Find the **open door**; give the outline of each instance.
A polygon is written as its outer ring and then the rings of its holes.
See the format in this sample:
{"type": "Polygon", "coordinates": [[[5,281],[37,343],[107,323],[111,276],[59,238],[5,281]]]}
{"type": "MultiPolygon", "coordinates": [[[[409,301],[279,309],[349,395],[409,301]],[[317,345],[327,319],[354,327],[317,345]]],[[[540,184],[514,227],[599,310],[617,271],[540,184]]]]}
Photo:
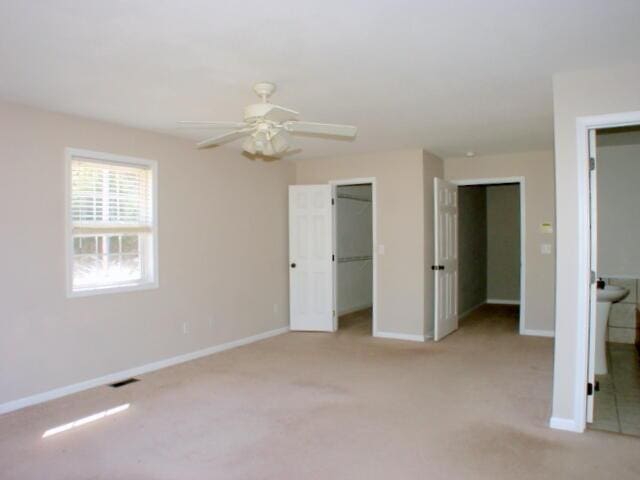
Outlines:
{"type": "Polygon", "coordinates": [[[334,331],[333,254],[332,186],[328,185],[297,185],[289,187],[289,230],[290,330],[319,331],[334,331]]]}
{"type": "Polygon", "coordinates": [[[432,267],[435,276],[434,309],[434,340],[438,341],[458,329],[458,203],[457,186],[440,178],[434,178],[434,244],[435,248],[434,257],[435,263],[432,267]]]}
{"type": "Polygon", "coordinates": [[[589,132],[589,164],[590,172],[589,176],[590,208],[590,270],[591,274],[589,315],[588,360],[587,413],[587,422],[592,424],[594,411],[595,377],[596,324],[596,310],[597,306],[596,302],[597,288],[596,280],[597,264],[597,198],[596,147],[596,130],[592,128],[589,132]]]}

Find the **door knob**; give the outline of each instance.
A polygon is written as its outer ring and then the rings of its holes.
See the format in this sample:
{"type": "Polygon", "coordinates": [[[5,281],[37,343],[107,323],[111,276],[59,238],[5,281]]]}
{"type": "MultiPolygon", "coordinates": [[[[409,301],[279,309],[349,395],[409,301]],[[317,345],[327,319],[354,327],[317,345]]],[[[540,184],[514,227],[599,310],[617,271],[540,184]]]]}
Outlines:
{"type": "Polygon", "coordinates": [[[291,263],[291,268],[295,268],[296,267],[296,263],[291,263]]]}

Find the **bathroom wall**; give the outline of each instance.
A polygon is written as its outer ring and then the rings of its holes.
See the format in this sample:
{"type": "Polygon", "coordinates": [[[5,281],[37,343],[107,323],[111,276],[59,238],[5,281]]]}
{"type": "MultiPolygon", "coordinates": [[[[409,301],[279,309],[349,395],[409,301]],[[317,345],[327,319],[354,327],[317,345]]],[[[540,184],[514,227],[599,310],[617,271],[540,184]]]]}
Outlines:
{"type": "Polygon", "coordinates": [[[640,278],[640,216],[636,213],[640,202],[640,128],[636,127],[621,128],[604,130],[597,135],[598,227],[598,273],[600,277],[625,278],[640,278]]]}
{"type": "Polygon", "coordinates": [[[637,316],[639,301],[638,289],[640,281],[640,216],[635,213],[640,201],[640,127],[626,127],[598,131],[597,139],[598,219],[598,275],[608,279],[609,283],[629,288],[630,294],[620,302],[613,304],[609,318],[608,333],[608,341],[612,342],[633,344],[639,336],[637,316]]]}
{"type": "Polygon", "coordinates": [[[630,292],[628,296],[619,302],[612,304],[609,319],[607,335],[608,342],[620,343],[635,344],[638,333],[636,314],[639,300],[638,289],[640,286],[640,279],[616,278],[606,278],[607,283],[628,288],[630,292]]]}
{"type": "Polygon", "coordinates": [[[459,286],[458,309],[462,317],[476,307],[485,303],[487,299],[487,186],[461,186],[458,190],[459,211],[458,232],[459,244],[458,248],[459,260],[459,286]]]}
{"type": "Polygon", "coordinates": [[[371,185],[338,186],[336,203],[337,211],[337,244],[336,248],[337,260],[337,294],[338,315],[344,314],[367,308],[372,306],[372,220],[371,185]]]}

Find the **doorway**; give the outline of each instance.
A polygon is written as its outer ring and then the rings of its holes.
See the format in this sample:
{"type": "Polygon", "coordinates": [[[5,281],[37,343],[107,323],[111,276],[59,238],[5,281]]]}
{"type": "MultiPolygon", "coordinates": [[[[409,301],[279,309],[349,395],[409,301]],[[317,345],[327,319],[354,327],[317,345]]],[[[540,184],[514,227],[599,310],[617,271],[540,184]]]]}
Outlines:
{"type": "Polygon", "coordinates": [[[640,302],[638,298],[638,285],[640,281],[640,251],[637,246],[640,240],[640,217],[634,213],[640,199],[640,126],[630,126],[593,129],[589,130],[590,212],[591,253],[590,266],[595,281],[591,284],[590,309],[587,421],[590,428],[631,435],[640,436],[640,302]]]}
{"type": "MultiPolygon", "coordinates": [[[[369,333],[377,337],[377,277],[376,242],[377,235],[376,216],[376,178],[335,180],[325,184],[289,186],[289,287],[290,331],[334,332],[338,330],[340,313],[344,316],[358,312],[366,317],[366,325],[359,325],[369,333]]],[[[348,326],[348,319],[342,326],[348,326]]]]}
{"type": "Polygon", "coordinates": [[[459,318],[463,319],[477,310],[489,305],[516,320],[514,327],[520,334],[526,334],[525,317],[525,275],[526,271],[525,248],[525,185],[523,176],[506,178],[461,180],[452,182],[458,186],[458,260],[459,278],[457,290],[459,318]]]}
{"type": "Polygon", "coordinates": [[[334,249],[335,253],[334,276],[334,303],[336,311],[336,330],[347,330],[374,336],[375,328],[374,308],[375,302],[375,257],[374,253],[375,239],[375,188],[373,179],[332,180],[334,204],[334,249]]]}

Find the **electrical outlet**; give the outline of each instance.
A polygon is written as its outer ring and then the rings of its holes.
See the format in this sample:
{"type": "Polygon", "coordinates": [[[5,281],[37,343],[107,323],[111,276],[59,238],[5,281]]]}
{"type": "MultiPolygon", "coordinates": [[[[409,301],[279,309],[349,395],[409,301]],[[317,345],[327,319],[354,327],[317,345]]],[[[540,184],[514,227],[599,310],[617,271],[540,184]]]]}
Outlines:
{"type": "Polygon", "coordinates": [[[188,332],[188,324],[187,322],[183,322],[183,326],[182,331],[183,329],[183,334],[187,334],[188,332]]]}

